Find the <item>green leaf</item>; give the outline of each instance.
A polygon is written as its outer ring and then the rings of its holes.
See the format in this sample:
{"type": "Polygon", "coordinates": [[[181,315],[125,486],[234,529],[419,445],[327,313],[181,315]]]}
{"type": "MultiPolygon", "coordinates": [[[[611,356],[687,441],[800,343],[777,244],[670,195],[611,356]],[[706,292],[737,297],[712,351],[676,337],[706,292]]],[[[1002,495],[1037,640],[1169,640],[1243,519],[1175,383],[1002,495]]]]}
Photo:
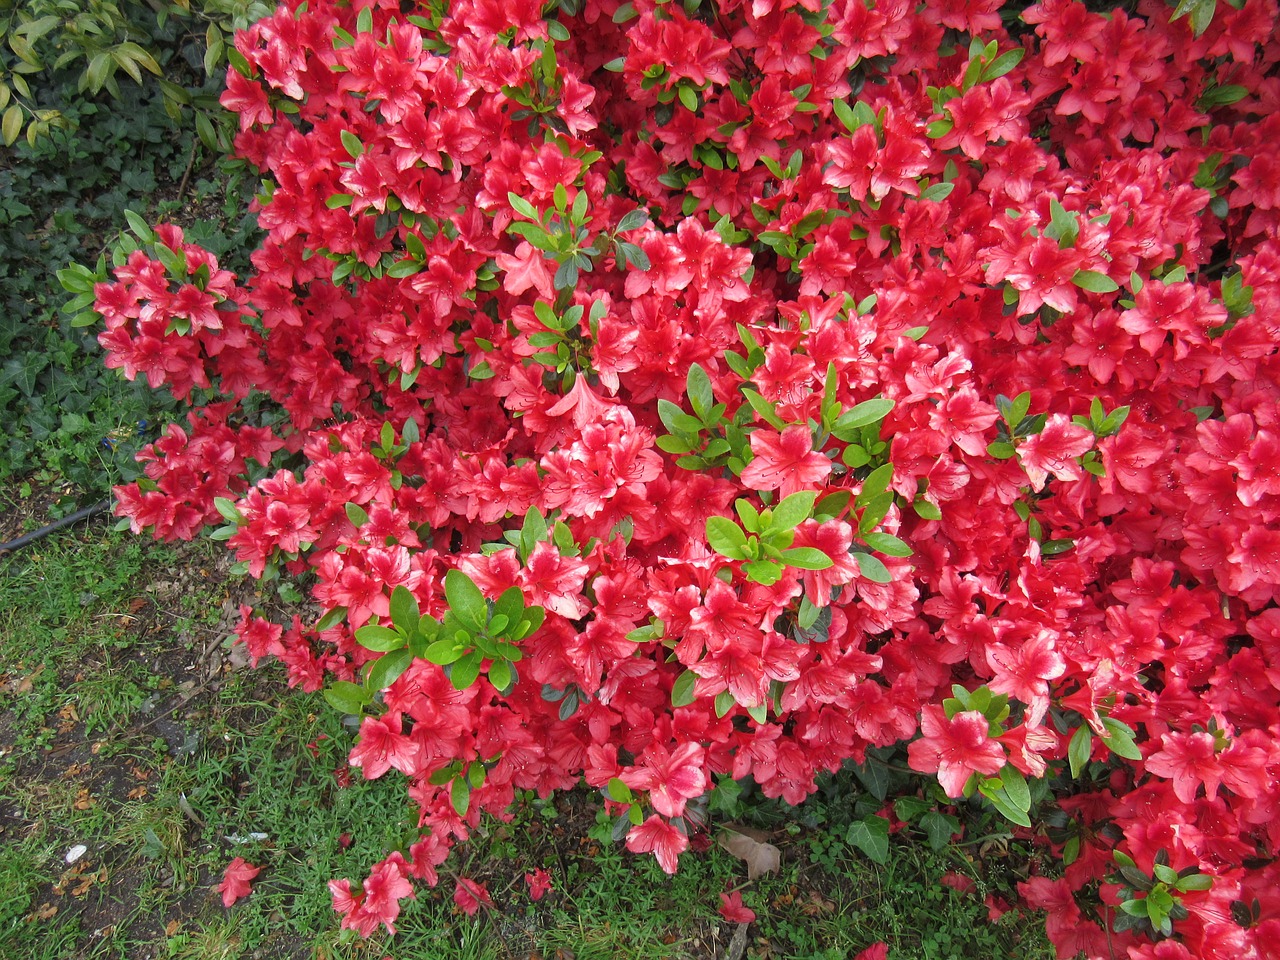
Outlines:
{"type": "Polygon", "coordinates": [[[855,500],[856,506],[864,506],[874,498],[887,491],[893,475],[893,468],[891,464],[884,464],[877,468],[863,480],[862,487],[855,500]]]}
{"type": "Polygon", "coordinates": [[[887,863],[889,851],[889,821],[883,817],[872,815],[850,824],[846,837],[846,842],[860,849],[875,863],[882,864],[887,863]]]}
{"type": "Polygon", "coordinates": [[[416,629],[421,615],[417,601],[412,592],[402,585],[397,585],[392,592],[389,605],[390,616],[395,626],[407,633],[416,629]]]}
{"type": "Polygon", "coordinates": [[[693,409],[697,416],[704,421],[708,420],[708,415],[714,405],[714,397],[711,384],[708,376],[704,369],[695,362],[690,368],[687,375],[687,392],[693,409]]]}
{"type": "Polygon", "coordinates": [[[887,584],[892,582],[892,575],[882,561],[870,554],[861,553],[852,554],[858,565],[862,576],[876,583],[887,584]]]}
{"type": "Polygon", "coordinates": [[[491,685],[501,693],[506,693],[512,682],[512,670],[509,661],[499,659],[492,662],[488,671],[488,679],[491,685]]]}
{"type": "Polygon", "coordinates": [[[769,527],[770,531],[778,531],[791,530],[810,517],[817,497],[817,491],[799,491],[783,499],[777,506],[772,509],[772,520],[769,527]]]}
{"type": "Polygon", "coordinates": [[[540,215],[536,208],[528,201],[513,192],[508,192],[507,196],[509,204],[516,212],[530,220],[540,222],[540,215]]]}
{"type": "Polygon", "coordinates": [[[1142,757],[1141,751],[1134,742],[1135,732],[1128,726],[1122,722],[1111,717],[1102,717],[1102,723],[1108,732],[1108,736],[1104,738],[1104,742],[1113,753],[1125,759],[1136,761],[1140,761],[1142,757]]]}
{"type": "Polygon", "coordinates": [[[920,193],[919,197],[920,201],[939,202],[947,197],[954,190],[955,184],[951,182],[932,184],[920,193]]]}
{"type": "Polygon", "coordinates": [[[1097,293],[1109,293],[1119,290],[1118,284],[1105,274],[1090,270],[1077,270],[1071,279],[1073,283],[1084,290],[1097,293]]]}
{"type": "Polygon", "coordinates": [[[367,649],[376,652],[386,652],[399,649],[405,645],[406,637],[395,630],[376,625],[366,625],[355,631],[355,639],[367,649]]]}
{"type": "Polygon", "coordinates": [[[923,498],[919,498],[911,504],[916,514],[923,519],[933,521],[940,521],[942,518],[942,513],[939,507],[930,501],[923,498]]]}
{"type": "Polygon", "coordinates": [[[426,649],[423,658],[432,663],[442,666],[454,663],[466,653],[466,649],[452,639],[440,639],[429,644],[426,649]]]}
{"type": "Polygon", "coordinates": [[[364,147],[359,137],[353,132],[343,129],[340,133],[341,142],[348,153],[353,159],[359,158],[364,151],[364,147]]]}
{"type": "Polygon", "coordinates": [[[781,556],[787,566],[807,570],[822,570],[830,568],[833,564],[831,557],[819,549],[810,547],[802,547],[783,550],[781,556]]]}
{"type": "Polygon", "coordinates": [[[387,689],[402,675],[408,670],[414,659],[412,652],[405,648],[389,652],[372,663],[366,682],[366,687],[371,691],[381,691],[387,689]]]}
{"type": "Polygon", "coordinates": [[[838,418],[832,430],[833,435],[846,442],[853,442],[859,438],[855,431],[883,419],[893,408],[896,402],[891,399],[880,397],[861,402],[838,418]]]}
{"type": "Polygon", "coordinates": [[[351,523],[358,528],[368,523],[369,518],[367,512],[360,506],[352,502],[345,503],[345,513],[351,523]]]}
{"type": "Polygon", "coordinates": [[[1178,880],[1174,885],[1179,892],[1204,891],[1211,889],[1213,885],[1213,876],[1205,874],[1192,874],[1178,880]]]}
{"type": "Polygon", "coordinates": [[[472,651],[453,663],[450,672],[450,681],[456,690],[464,690],[473,685],[478,678],[483,658],[479,651],[472,651]]]}
{"type": "Polygon", "coordinates": [[[989,787],[985,781],[979,788],[981,794],[1007,819],[1016,824],[1026,827],[1031,825],[1030,819],[1026,812],[1020,809],[1012,802],[1004,789],[997,787],[989,787]]]}
{"type": "Polygon", "coordinates": [[[1031,804],[1031,796],[1030,789],[1024,776],[1017,768],[1011,765],[1006,765],[1001,771],[1000,775],[1005,793],[1012,804],[1021,811],[1029,811],[1031,804]]]}
{"type": "Polygon", "coordinates": [[[674,682],[671,693],[672,707],[682,707],[692,704],[695,700],[694,690],[698,676],[689,670],[685,670],[674,682]]]}
{"type": "Polygon", "coordinates": [[[230,499],[222,497],[214,497],[214,505],[219,514],[229,523],[241,525],[246,521],[243,515],[230,499]]]}
{"type": "Polygon", "coordinates": [[[744,574],[752,581],[768,587],[781,579],[783,568],[780,564],[766,560],[756,560],[745,563],[742,568],[744,574]]]}
{"type": "Polygon", "coordinates": [[[464,817],[469,809],[471,788],[469,784],[464,777],[458,776],[452,782],[450,792],[451,805],[459,817],[464,817]]]}
{"type": "Polygon", "coordinates": [[[706,520],[706,535],[709,546],[719,554],[731,559],[748,559],[747,539],[743,530],[729,519],[713,515],[706,520]]]}
{"type": "Polygon", "coordinates": [[[1092,731],[1087,724],[1077,729],[1070,739],[1068,749],[1068,756],[1069,766],[1072,778],[1078,778],[1088,763],[1092,748],[1092,731]]]}
{"type": "Polygon", "coordinates": [[[360,715],[363,711],[364,707],[372,701],[372,694],[362,686],[348,681],[336,681],[323,691],[323,695],[326,701],[336,709],[345,714],[360,715]]]}
{"type": "Polygon", "coordinates": [[[753,390],[744,388],[742,392],[757,415],[771,426],[780,431],[784,430],[789,425],[777,415],[775,405],[753,390]]]}
{"type": "Polygon", "coordinates": [[[913,551],[910,546],[896,536],[879,532],[867,533],[862,538],[866,545],[877,552],[890,556],[902,558],[911,556],[913,551]]]}
{"type": "Polygon", "coordinates": [[[998,56],[985,67],[982,73],[982,82],[988,82],[1005,75],[1012,71],[1021,61],[1025,53],[1024,49],[1019,47],[1008,51],[998,56]]]}
{"type": "Polygon", "coordinates": [[[1216,8],[1216,0],[1181,0],[1170,19],[1170,23],[1190,14],[1190,23],[1194,34],[1197,38],[1205,31],[1212,21],[1216,8]]]}
{"type": "Polygon", "coordinates": [[[646,225],[649,221],[648,212],[642,208],[638,208],[630,211],[621,218],[616,228],[615,232],[620,233],[640,228],[646,225]]]}
{"type": "Polygon", "coordinates": [[[472,633],[478,633],[486,627],[488,620],[488,610],[486,601],[481,591],[468,575],[457,569],[448,570],[445,576],[445,592],[450,610],[464,627],[469,627],[472,633]]]}
{"type": "Polygon", "coordinates": [[[347,607],[343,606],[338,606],[327,611],[316,624],[314,628],[315,632],[320,633],[332,628],[345,619],[347,615],[347,607]]]}

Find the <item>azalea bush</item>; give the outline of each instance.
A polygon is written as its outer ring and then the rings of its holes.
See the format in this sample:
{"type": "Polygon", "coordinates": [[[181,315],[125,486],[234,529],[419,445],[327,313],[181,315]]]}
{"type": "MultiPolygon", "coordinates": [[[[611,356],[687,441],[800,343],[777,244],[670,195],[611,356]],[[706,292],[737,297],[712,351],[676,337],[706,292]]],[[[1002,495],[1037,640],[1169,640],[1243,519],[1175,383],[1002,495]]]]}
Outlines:
{"type": "MultiPolygon", "coordinates": [[[[237,154],[264,172],[257,213],[267,236],[249,277],[235,277],[173,227],[139,223],[113,274],[72,268],[63,280],[102,315],[108,363],[189,403],[190,414],[144,451],[146,479],[117,490],[120,515],[163,538],[190,538],[213,526],[249,576],[304,586],[321,615],[277,625],[245,609],[239,640],[359,720],[350,762],[367,778],[401,775],[420,812],[421,839],[374,866],[364,883],[330,885],[347,927],[373,933],[487,813],[505,815],[517,790],[600,789],[621,841],[670,870],[705,834],[715,784],[750,778],[764,795],[799,804],[822,773],[901,752],[920,778],[863,825],[881,836],[930,809],[930,835],[945,843],[962,824],[946,810],[978,803],[1000,812],[1062,865],[1023,884],[1063,957],[1273,957],[1280,926],[1280,606],[1280,154],[1280,47],[1275,0],[1106,9],[1067,0],[1001,7],[998,2],[550,0],[547,4],[304,0],[237,35],[223,104],[238,115],[237,154]]],[[[488,894],[464,877],[458,903],[475,908],[488,894]]]]}

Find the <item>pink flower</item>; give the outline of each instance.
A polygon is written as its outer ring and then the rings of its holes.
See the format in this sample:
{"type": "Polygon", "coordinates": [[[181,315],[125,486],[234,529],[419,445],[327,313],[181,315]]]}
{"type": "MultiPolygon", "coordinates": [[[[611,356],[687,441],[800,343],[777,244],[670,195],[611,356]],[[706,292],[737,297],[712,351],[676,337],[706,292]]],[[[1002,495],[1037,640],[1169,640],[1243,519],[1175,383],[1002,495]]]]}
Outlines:
{"type": "Polygon", "coordinates": [[[248,896],[251,891],[250,883],[260,872],[260,868],[253,866],[240,857],[236,857],[228,864],[222,881],[217,888],[222,895],[223,905],[228,908],[241,898],[248,896]]]}
{"type": "Polygon", "coordinates": [[[1007,762],[1001,745],[989,737],[989,725],[986,717],[976,711],[963,711],[948,720],[940,706],[930,704],[923,708],[921,726],[924,736],[908,746],[909,763],[912,769],[925,773],[937,773],[939,781],[949,797],[957,798],[963,795],[965,786],[973,773],[996,774],[1007,762]]]}
{"type": "Polygon", "coordinates": [[[349,755],[349,764],[362,769],[365,780],[377,779],[393,767],[408,775],[415,772],[421,749],[419,744],[401,733],[401,720],[399,714],[389,713],[381,719],[365,718],[361,726],[360,739],[349,755]]]}
{"type": "Polygon", "coordinates": [[[455,887],[454,902],[467,916],[475,916],[481,906],[492,907],[492,901],[489,893],[483,884],[464,878],[459,878],[455,887]]]}
{"type": "Polygon", "coordinates": [[[742,484],[756,490],[780,490],[783,497],[821,483],[831,473],[831,462],[821,454],[813,451],[811,434],[808,427],[796,425],[785,428],[781,433],[763,427],[750,435],[750,444],[755,456],[741,474],[742,484]]]}
{"type": "Polygon", "coordinates": [[[550,875],[542,867],[525,874],[524,878],[529,890],[530,898],[535,901],[540,900],[545,894],[553,889],[550,875]]]}
{"type": "Polygon", "coordinates": [[[736,890],[728,894],[720,893],[721,904],[719,911],[721,915],[728,923],[750,923],[756,919],[756,913],[743,904],[740,892],[736,890]]]}
{"type": "Polygon", "coordinates": [[[670,874],[675,874],[679,854],[688,848],[689,842],[688,837],[654,813],[641,824],[632,827],[626,841],[627,850],[637,853],[653,852],[664,872],[670,874]]]}

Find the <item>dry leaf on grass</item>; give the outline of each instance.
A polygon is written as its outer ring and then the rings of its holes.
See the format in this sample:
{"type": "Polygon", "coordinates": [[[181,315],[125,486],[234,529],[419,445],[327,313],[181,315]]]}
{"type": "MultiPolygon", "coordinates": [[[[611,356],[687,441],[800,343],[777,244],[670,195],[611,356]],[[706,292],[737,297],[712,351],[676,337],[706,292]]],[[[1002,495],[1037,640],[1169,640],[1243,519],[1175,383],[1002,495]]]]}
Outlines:
{"type": "Polygon", "coordinates": [[[717,839],[720,846],[732,855],[746,863],[748,872],[748,879],[753,880],[760,876],[775,872],[780,868],[781,853],[778,847],[764,840],[765,835],[745,827],[726,827],[719,832],[717,839]]]}

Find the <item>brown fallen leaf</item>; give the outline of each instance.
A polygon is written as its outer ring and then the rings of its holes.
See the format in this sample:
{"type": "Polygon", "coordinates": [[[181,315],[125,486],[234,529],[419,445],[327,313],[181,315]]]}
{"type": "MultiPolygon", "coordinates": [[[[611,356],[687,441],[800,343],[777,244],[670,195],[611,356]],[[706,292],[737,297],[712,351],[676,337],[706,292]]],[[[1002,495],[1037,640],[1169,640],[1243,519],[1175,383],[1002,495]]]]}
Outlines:
{"type": "Polygon", "coordinates": [[[181,921],[175,919],[166,924],[165,931],[166,936],[171,937],[175,936],[180,931],[182,926],[181,921]]]}
{"type": "Polygon", "coordinates": [[[781,852],[778,847],[763,840],[765,835],[744,827],[726,827],[719,832],[717,839],[720,846],[732,855],[746,863],[748,872],[748,879],[753,880],[760,876],[775,872],[780,868],[781,852]]]}
{"type": "Polygon", "coordinates": [[[48,920],[58,913],[58,906],[50,903],[45,903],[38,908],[35,914],[38,920],[48,920]]]}

